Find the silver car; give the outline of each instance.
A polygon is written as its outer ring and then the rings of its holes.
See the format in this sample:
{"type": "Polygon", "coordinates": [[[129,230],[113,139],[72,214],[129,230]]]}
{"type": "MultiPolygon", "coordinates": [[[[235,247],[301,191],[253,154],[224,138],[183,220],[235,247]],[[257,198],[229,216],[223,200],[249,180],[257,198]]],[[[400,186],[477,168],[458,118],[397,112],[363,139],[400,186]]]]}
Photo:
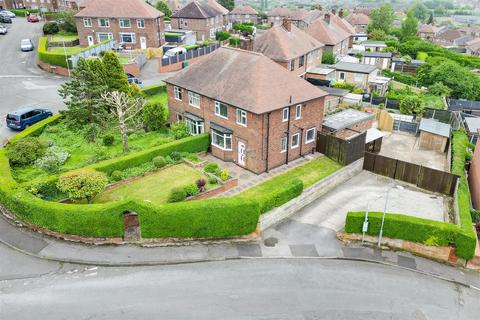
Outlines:
{"type": "Polygon", "coordinates": [[[22,40],[21,41],[21,46],[20,44],[21,50],[22,51],[32,51],[34,50],[34,46],[32,41],[29,39],[24,39],[22,40]]]}
{"type": "Polygon", "coordinates": [[[0,34],[4,35],[7,34],[8,30],[7,30],[6,26],[2,25],[0,25],[0,34]]]}
{"type": "Polygon", "coordinates": [[[11,18],[15,18],[16,17],[15,13],[12,12],[7,10],[2,10],[1,12],[5,14],[9,17],[11,18]]]}

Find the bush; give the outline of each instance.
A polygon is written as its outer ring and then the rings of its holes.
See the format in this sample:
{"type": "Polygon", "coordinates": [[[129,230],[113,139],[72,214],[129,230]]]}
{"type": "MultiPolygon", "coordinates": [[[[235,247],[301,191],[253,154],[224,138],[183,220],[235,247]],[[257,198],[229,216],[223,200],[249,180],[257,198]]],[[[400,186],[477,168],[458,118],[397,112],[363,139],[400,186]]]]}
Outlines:
{"type": "Polygon", "coordinates": [[[338,88],[347,90],[351,92],[355,89],[355,86],[352,84],[347,83],[343,82],[336,82],[334,85],[335,88],[338,88]]]}
{"type": "Polygon", "coordinates": [[[223,181],[224,181],[228,180],[229,176],[229,173],[227,169],[225,169],[221,171],[220,175],[220,179],[223,181]]]}
{"type": "Polygon", "coordinates": [[[66,161],[70,155],[66,150],[60,147],[56,146],[52,146],[47,148],[43,157],[36,160],[35,162],[35,166],[50,173],[56,173],[60,168],[66,161]]]}
{"type": "Polygon", "coordinates": [[[161,103],[147,103],[143,110],[143,121],[148,130],[152,131],[156,131],[162,129],[166,127],[168,122],[166,117],[166,113],[165,106],[161,103]]]}
{"type": "Polygon", "coordinates": [[[171,134],[173,135],[174,139],[178,140],[186,137],[190,136],[189,128],[188,127],[186,123],[182,121],[183,122],[179,121],[179,122],[174,123],[171,128],[171,134]]]}
{"type": "Polygon", "coordinates": [[[161,168],[167,165],[167,163],[166,159],[162,156],[157,156],[152,160],[155,167],[157,168],[161,168]]]}
{"type": "Polygon", "coordinates": [[[179,152],[175,151],[174,150],[171,154],[170,152],[170,157],[173,161],[177,162],[181,160],[182,158],[179,152]]]}
{"type": "Polygon", "coordinates": [[[61,117],[61,114],[56,114],[52,116],[39,122],[25,129],[9,139],[9,143],[13,143],[23,139],[27,137],[39,136],[43,131],[49,124],[53,124],[59,121],[61,117]]]}
{"type": "Polygon", "coordinates": [[[34,163],[36,160],[44,155],[47,148],[47,144],[46,142],[35,137],[28,137],[7,145],[7,157],[9,158],[12,165],[25,166],[34,163]]]}
{"type": "Polygon", "coordinates": [[[193,196],[198,194],[199,193],[199,189],[197,185],[192,183],[193,184],[188,184],[188,185],[184,187],[184,191],[187,197],[193,196]]]}
{"type": "Polygon", "coordinates": [[[113,171],[111,175],[111,179],[114,181],[119,181],[123,180],[123,173],[121,171],[117,170],[115,171],[113,171]]]}
{"type": "Polygon", "coordinates": [[[336,60],[336,59],[335,55],[331,52],[327,51],[328,52],[324,52],[322,56],[322,63],[325,64],[335,64],[336,60]]]}
{"type": "Polygon", "coordinates": [[[207,183],[205,179],[198,179],[196,182],[196,186],[197,186],[200,192],[204,192],[205,191],[205,187],[207,183]]]}
{"type": "Polygon", "coordinates": [[[404,114],[413,114],[422,115],[424,110],[424,106],[423,101],[419,96],[412,95],[410,96],[404,96],[399,105],[401,113],[404,114]]]}
{"type": "Polygon", "coordinates": [[[43,29],[43,33],[46,34],[55,34],[59,32],[59,28],[57,23],[55,22],[48,22],[44,24],[43,29]]]}
{"type": "Polygon", "coordinates": [[[114,142],[114,136],[110,134],[103,136],[103,145],[106,146],[112,146],[114,142]]]}
{"type": "Polygon", "coordinates": [[[61,175],[57,183],[57,186],[59,190],[68,194],[69,198],[76,200],[86,199],[89,204],[91,199],[103,191],[107,184],[108,180],[105,174],[91,169],[82,169],[70,172],[61,175]]]}
{"type": "Polygon", "coordinates": [[[224,41],[228,39],[232,35],[228,32],[224,31],[218,31],[215,33],[215,37],[217,41],[224,41]]]}
{"type": "Polygon", "coordinates": [[[214,176],[209,176],[208,178],[208,182],[211,184],[218,184],[218,181],[216,177],[214,176]]]}
{"type": "Polygon", "coordinates": [[[229,38],[229,45],[232,47],[238,47],[240,43],[240,39],[237,37],[233,37],[233,36],[229,38]]]}
{"type": "Polygon", "coordinates": [[[209,162],[204,166],[203,170],[208,173],[214,174],[220,169],[218,164],[213,162],[209,162]]]}
{"type": "Polygon", "coordinates": [[[184,201],[187,196],[184,188],[176,187],[178,188],[173,188],[171,191],[167,201],[170,203],[179,202],[184,201]]]}

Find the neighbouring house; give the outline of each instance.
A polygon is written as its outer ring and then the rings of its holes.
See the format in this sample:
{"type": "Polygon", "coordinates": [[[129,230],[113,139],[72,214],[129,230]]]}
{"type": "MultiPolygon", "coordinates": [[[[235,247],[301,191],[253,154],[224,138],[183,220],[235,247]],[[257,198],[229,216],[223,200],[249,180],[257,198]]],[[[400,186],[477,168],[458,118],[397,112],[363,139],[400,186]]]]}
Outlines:
{"type": "Polygon", "coordinates": [[[406,60],[405,58],[401,57],[392,57],[391,70],[393,72],[399,72],[412,74],[416,74],[417,69],[421,66],[427,62],[424,62],[426,61],[413,59],[414,60],[406,60]]]}
{"type": "Polygon", "coordinates": [[[448,147],[448,143],[451,129],[449,124],[440,122],[434,119],[430,119],[422,118],[420,122],[419,129],[420,133],[419,142],[419,147],[423,149],[439,151],[440,152],[445,152],[448,147]]]}
{"type": "Polygon", "coordinates": [[[351,44],[353,35],[344,30],[334,23],[335,20],[331,18],[333,14],[327,13],[323,19],[318,19],[311,24],[306,28],[306,32],[311,36],[317,40],[325,45],[324,52],[332,52],[336,56],[343,56],[348,53],[348,49],[351,44]]]}
{"type": "Polygon", "coordinates": [[[431,41],[435,38],[442,29],[441,27],[438,27],[432,24],[424,24],[419,27],[417,34],[421,39],[431,41]]]}
{"type": "Polygon", "coordinates": [[[250,6],[248,5],[241,5],[237,6],[229,13],[228,18],[229,23],[233,24],[234,23],[252,22],[255,24],[259,23],[258,22],[258,12],[250,6]]]}
{"type": "Polygon", "coordinates": [[[357,44],[362,43],[368,40],[368,34],[366,33],[356,33],[353,37],[353,43],[357,44]]]}
{"type": "Polygon", "coordinates": [[[436,35],[432,42],[435,44],[448,48],[455,48],[464,47],[468,41],[472,39],[472,36],[466,35],[457,29],[449,29],[441,32],[436,35]]]}
{"type": "Polygon", "coordinates": [[[305,77],[308,81],[315,85],[320,86],[329,86],[336,81],[336,77],[335,70],[333,67],[326,65],[316,65],[318,66],[310,67],[307,71],[305,77]]]}
{"type": "Polygon", "coordinates": [[[300,7],[290,12],[289,18],[291,19],[293,24],[298,27],[299,27],[300,22],[306,17],[309,12],[309,11],[302,7],[300,7]]]}
{"type": "MultiPolygon", "coordinates": [[[[30,0],[14,1],[10,1],[6,0],[5,2],[8,8],[20,8],[24,7],[34,9],[39,9],[45,11],[56,11],[67,10],[71,8],[70,1],[60,0],[30,0]],[[21,3],[21,5],[18,4],[21,3]]],[[[1,6],[1,1],[0,4],[1,6]]]]}
{"type": "Polygon", "coordinates": [[[466,132],[470,142],[475,144],[477,142],[478,138],[478,132],[480,128],[480,118],[472,116],[467,116],[469,117],[465,117],[465,126],[466,132]]]}
{"type": "Polygon", "coordinates": [[[137,49],[145,49],[151,47],[161,47],[164,43],[164,29],[163,18],[164,14],[152,6],[141,0],[89,0],[87,6],[75,14],[75,18],[80,44],[82,46],[90,46],[107,40],[112,39],[128,48],[137,49]]]}
{"type": "Polygon", "coordinates": [[[218,31],[222,31],[225,27],[223,13],[206,2],[202,2],[194,0],[184,6],[171,17],[171,28],[181,30],[190,30],[196,33],[197,40],[203,40],[215,38],[215,33],[218,31]]]}
{"type": "Polygon", "coordinates": [[[347,109],[325,117],[323,121],[323,125],[322,130],[323,133],[330,134],[342,139],[347,139],[350,137],[355,136],[366,131],[371,128],[375,120],[375,115],[371,113],[364,112],[353,109],[347,109]]]}
{"type": "Polygon", "coordinates": [[[215,0],[206,0],[208,5],[214,8],[220,12],[221,12],[223,19],[223,26],[228,30],[232,29],[231,28],[231,25],[229,24],[228,19],[229,10],[224,7],[215,0]]]}
{"type": "Polygon", "coordinates": [[[365,48],[365,51],[372,52],[382,52],[386,50],[387,49],[387,45],[382,41],[366,41],[360,44],[365,48]]]}
{"type": "Polygon", "coordinates": [[[338,105],[342,103],[344,99],[349,93],[349,91],[345,89],[335,88],[324,86],[319,86],[320,89],[326,92],[327,92],[328,95],[325,99],[325,113],[329,113],[334,111],[338,105]]]}
{"type": "Polygon", "coordinates": [[[370,21],[370,18],[365,14],[360,12],[358,13],[354,12],[346,17],[346,21],[348,21],[355,29],[356,33],[366,34],[367,32],[367,27],[370,21]]]}
{"type": "MultiPolygon", "coordinates": [[[[370,91],[370,82],[375,81],[377,77],[378,72],[378,68],[375,66],[367,64],[353,63],[344,62],[340,62],[331,66],[336,72],[336,82],[343,82],[351,84],[358,88],[360,88],[364,91],[370,91]]],[[[382,90],[379,92],[383,94],[382,90]]]]}
{"type": "Polygon", "coordinates": [[[289,9],[284,7],[277,7],[267,13],[267,22],[271,25],[278,25],[282,24],[283,20],[290,17],[291,13],[289,9]]]}
{"type": "Polygon", "coordinates": [[[473,56],[480,56],[480,38],[475,38],[467,42],[465,47],[466,49],[466,54],[473,56]]]}
{"type": "Polygon", "coordinates": [[[203,60],[179,72],[166,80],[167,86],[170,124],[179,121],[186,121],[192,135],[208,132],[211,136],[211,154],[225,161],[230,161],[258,174],[287,163],[306,154],[314,152],[316,145],[316,133],[322,129],[324,101],[327,94],[260,53],[222,46],[203,60]]]}
{"type": "Polygon", "coordinates": [[[304,30],[315,21],[318,19],[323,19],[325,13],[319,10],[315,9],[307,12],[301,19],[297,21],[293,20],[292,22],[301,29],[304,30]]]}
{"type": "Polygon", "coordinates": [[[173,14],[177,12],[182,8],[182,4],[181,4],[176,0],[168,0],[167,3],[168,6],[172,12],[172,14],[173,14]]]}
{"type": "Polygon", "coordinates": [[[379,70],[390,68],[392,60],[392,53],[390,52],[364,52],[360,61],[362,63],[376,66],[379,70]]]}
{"type": "MultiPolygon", "coordinates": [[[[470,168],[468,172],[468,178],[471,195],[473,206],[476,210],[480,209],[480,140],[477,140],[471,163],[470,168]]],[[[478,131],[477,134],[478,136],[478,131]]]]}
{"type": "Polygon", "coordinates": [[[321,64],[322,58],[322,52],[323,44],[318,41],[294,25],[289,18],[285,18],[282,25],[274,26],[254,40],[254,51],[260,52],[281,65],[286,69],[299,76],[303,76],[309,67],[321,64]]]}

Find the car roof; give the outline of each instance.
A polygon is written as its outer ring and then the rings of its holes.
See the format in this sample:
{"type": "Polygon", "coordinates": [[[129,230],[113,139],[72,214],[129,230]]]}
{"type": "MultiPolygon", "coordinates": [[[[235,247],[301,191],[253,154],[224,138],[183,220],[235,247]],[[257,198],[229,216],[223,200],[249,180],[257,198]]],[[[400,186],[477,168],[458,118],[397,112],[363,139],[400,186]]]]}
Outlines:
{"type": "Polygon", "coordinates": [[[24,107],[26,108],[22,108],[17,110],[13,112],[8,113],[10,114],[13,115],[21,115],[31,111],[35,109],[31,107],[24,107]]]}

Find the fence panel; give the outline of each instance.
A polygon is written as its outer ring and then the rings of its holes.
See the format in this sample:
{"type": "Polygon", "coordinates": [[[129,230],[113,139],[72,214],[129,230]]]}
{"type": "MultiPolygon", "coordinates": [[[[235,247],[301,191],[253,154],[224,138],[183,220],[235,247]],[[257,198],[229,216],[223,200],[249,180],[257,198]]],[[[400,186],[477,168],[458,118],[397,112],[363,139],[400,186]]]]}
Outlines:
{"type": "Polygon", "coordinates": [[[412,184],[416,184],[421,167],[421,166],[411,163],[399,160],[397,160],[395,174],[395,179],[407,182],[412,184]]]}
{"type": "Polygon", "coordinates": [[[374,164],[374,168],[373,172],[377,174],[393,178],[395,177],[395,173],[397,160],[392,158],[389,158],[384,156],[376,155],[376,158],[374,164]]]}

